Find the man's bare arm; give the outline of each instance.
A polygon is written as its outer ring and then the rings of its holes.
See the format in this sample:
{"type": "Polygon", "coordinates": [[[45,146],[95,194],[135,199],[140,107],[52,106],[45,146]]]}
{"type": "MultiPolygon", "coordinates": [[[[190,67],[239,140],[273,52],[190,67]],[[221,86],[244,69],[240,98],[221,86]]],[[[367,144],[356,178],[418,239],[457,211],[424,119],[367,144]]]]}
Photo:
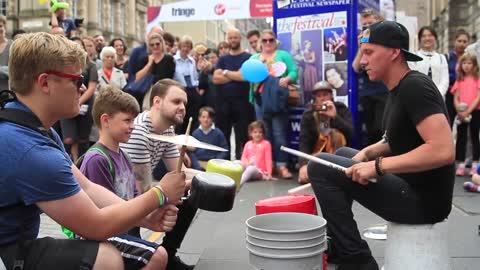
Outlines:
{"type": "Polygon", "coordinates": [[[231,82],[231,80],[225,76],[223,74],[223,70],[219,69],[215,70],[213,75],[212,82],[217,85],[222,85],[231,82]]]}
{"type": "Polygon", "coordinates": [[[139,189],[140,194],[142,194],[150,188],[152,184],[152,167],[150,163],[146,163],[144,164],[133,164],[133,169],[136,181],[137,181],[137,185],[139,189]]]}
{"type": "Polygon", "coordinates": [[[228,71],[226,75],[225,76],[229,79],[233,81],[245,82],[243,81],[245,81],[242,75],[240,70],[236,71],[228,71]]]}

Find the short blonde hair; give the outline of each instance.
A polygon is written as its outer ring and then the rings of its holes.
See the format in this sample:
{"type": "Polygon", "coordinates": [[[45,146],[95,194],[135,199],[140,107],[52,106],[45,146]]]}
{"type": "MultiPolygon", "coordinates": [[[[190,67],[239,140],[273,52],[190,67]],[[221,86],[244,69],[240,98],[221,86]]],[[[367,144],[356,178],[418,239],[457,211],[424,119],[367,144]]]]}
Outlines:
{"type": "Polygon", "coordinates": [[[100,119],[103,114],[106,114],[112,117],[117,113],[121,112],[126,113],[131,113],[135,117],[139,114],[140,110],[139,104],[135,98],[131,95],[122,91],[116,87],[111,85],[107,85],[107,86],[103,88],[99,95],[95,99],[92,111],[92,114],[95,125],[101,130],[101,123],[100,119]]]}
{"type": "Polygon", "coordinates": [[[24,34],[14,40],[10,48],[9,67],[9,82],[12,90],[21,95],[25,95],[30,92],[37,76],[49,70],[58,71],[63,71],[66,65],[78,65],[83,71],[86,61],[87,54],[80,45],[70,40],[63,36],[55,35],[43,32],[32,33],[24,34]]]}
{"type": "Polygon", "coordinates": [[[160,44],[162,48],[160,49],[163,51],[165,51],[165,42],[163,38],[160,34],[154,33],[153,33],[148,36],[148,45],[147,43],[148,49],[149,54],[151,51],[150,42],[155,39],[156,39],[160,40],[160,44]]]}
{"type": "Polygon", "coordinates": [[[179,48],[184,44],[190,47],[190,49],[193,49],[193,42],[191,37],[187,35],[186,35],[182,37],[179,42],[178,45],[179,48]]]}

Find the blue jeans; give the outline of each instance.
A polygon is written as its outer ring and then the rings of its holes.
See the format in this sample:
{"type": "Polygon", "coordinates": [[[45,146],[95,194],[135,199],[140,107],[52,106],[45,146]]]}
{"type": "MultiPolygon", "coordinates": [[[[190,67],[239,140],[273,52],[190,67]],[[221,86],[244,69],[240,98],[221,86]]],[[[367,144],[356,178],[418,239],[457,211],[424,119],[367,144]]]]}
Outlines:
{"type": "Polygon", "coordinates": [[[281,166],[285,166],[288,158],[288,154],[280,150],[281,145],[286,146],[287,144],[288,117],[288,112],[282,112],[284,113],[264,114],[263,117],[263,121],[266,127],[267,131],[266,138],[271,142],[273,150],[273,158],[277,167],[281,166]]]}

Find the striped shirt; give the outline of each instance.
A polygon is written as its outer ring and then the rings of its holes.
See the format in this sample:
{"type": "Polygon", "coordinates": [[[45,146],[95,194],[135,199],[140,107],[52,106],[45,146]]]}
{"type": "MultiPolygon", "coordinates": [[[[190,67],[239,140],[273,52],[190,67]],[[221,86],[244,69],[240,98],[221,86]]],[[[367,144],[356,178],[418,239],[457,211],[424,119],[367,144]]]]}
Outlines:
{"type": "MultiPolygon", "coordinates": [[[[139,114],[134,121],[134,129],[128,142],[126,143],[121,143],[120,146],[124,151],[128,153],[133,164],[143,164],[150,163],[153,169],[161,159],[175,158],[179,158],[179,151],[175,144],[152,139],[148,138],[147,135],[151,133],[155,133],[153,127],[148,111],[146,111],[139,114]]],[[[173,125],[159,135],[173,136],[175,135],[173,125]]]]}

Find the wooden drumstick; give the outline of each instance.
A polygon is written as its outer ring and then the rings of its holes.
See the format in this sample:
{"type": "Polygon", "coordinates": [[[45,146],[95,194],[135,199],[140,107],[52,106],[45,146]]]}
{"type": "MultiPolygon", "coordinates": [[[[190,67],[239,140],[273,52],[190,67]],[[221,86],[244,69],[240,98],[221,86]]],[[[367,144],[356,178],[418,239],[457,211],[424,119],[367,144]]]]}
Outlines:
{"type": "MultiPolygon", "coordinates": [[[[177,172],[181,172],[185,154],[187,149],[187,146],[183,144],[180,150],[180,154],[177,165],[177,172]]],[[[191,126],[192,122],[192,116],[191,118],[190,116],[189,121],[186,131],[185,142],[186,145],[188,143],[188,139],[190,135],[191,126]]]]}
{"type": "MultiPolygon", "coordinates": [[[[304,158],[312,161],[329,167],[335,169],[345,172],[346,168],[337,164],[328,161],[311,155],[306,154],[297,150],[292,149],[284,146],[281,146],[280,150],[283,151],[287,152],[296,156],[304,158]]],[[[377,179],[373,178],[368,180],[368,181],[373,183],[377,183],[377,179]]]]}
{"type": "Polygon", "coordinates": [[[307,183],[309,184],[305,184],[291,189],[289,189],[287,193],[290,194],[298,194],[303,193],[307,190],[311,188],[311,183],[307,183]]]}

